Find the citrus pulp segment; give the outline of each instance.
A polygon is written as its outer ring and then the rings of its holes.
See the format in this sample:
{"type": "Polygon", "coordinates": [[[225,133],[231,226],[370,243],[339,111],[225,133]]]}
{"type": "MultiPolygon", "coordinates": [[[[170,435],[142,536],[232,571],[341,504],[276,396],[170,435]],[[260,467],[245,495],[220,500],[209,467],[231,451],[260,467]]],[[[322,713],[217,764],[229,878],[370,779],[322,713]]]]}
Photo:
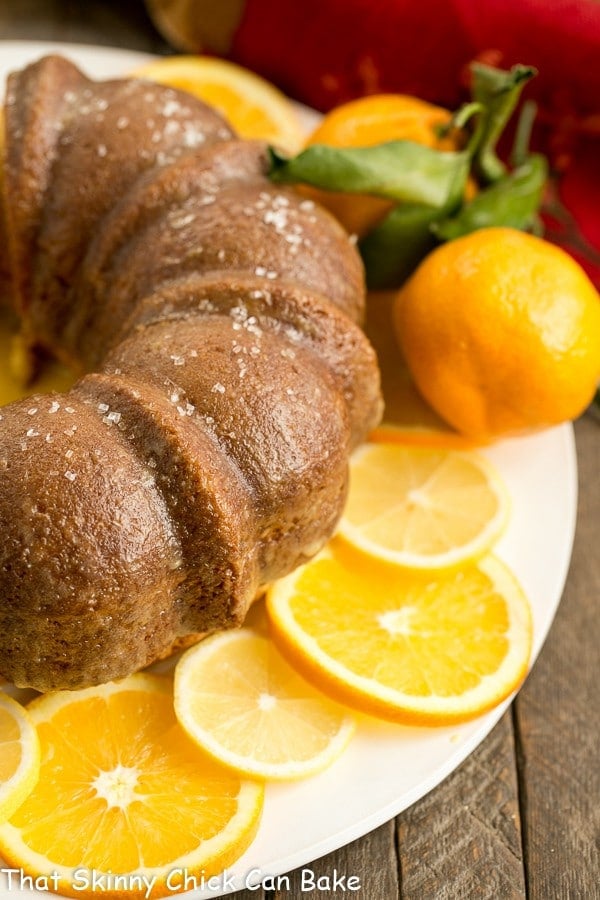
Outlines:
{"type": "Polygon", "coordinates": [[[182,726],[201,747],[220,761],[248,775],[266,779],[289,779],[305,777],[322,770],[334,761],[346,747],[354,731],[354,723],[348,712],[315,689],[292,669],[270,641],[249,629],[221,633],[209,638],[187,651],[177,666],[175,677],[175,709],[182,726]]]}
{"type": "Polygon", "coordinates": [[[406,724],[441,725],[467,721],[497,705],[517,688],[526,674],[531,645],[532,623],[528,602],[513,574],[501,561],[490,555],[471,567],[424,575],[364,556],[361,563],[354,552],[336,540],[321,555],[301,569],[271,587],[266,601],[274,639],[288,659],[307,677],[333,697],[361,711],[406,724]]]}
{"type": "Polygon", "coordinates": [[[192,876],[217,874],[233,863],[249,845],[258,827],[263,801],[263,788],[259,783],[243,780],[202,753],[178,726],[173,709],[172,684],[168,679],[138,673],[122,681],[77,691],[47,694],[34,701],[29,708],[41,741],[42,759],[39,783],[18,811],[0,829],[0,854],[10,864],[33,876],[56,872],[59,876],[59,893],[80,898],[92,895],[84,883],[95,873],[106,876],[103,898],[163,897],[172,894],[173,872],[185,870],[192,876]],[[139,880],[143,876],[152,882],[151,891],[139,880]]]}

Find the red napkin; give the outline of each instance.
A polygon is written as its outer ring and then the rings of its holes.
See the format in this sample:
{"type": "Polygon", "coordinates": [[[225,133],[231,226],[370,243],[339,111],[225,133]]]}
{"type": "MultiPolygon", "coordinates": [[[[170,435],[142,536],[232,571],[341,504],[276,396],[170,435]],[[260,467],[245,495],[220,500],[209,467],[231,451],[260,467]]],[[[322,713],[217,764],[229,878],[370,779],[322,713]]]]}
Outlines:
{"type": "Polygon", "coordinates": [[[230,48],[229,57],[271,79],[292,96],[322,111],[358,95],[385,92],[407,92],[454,109],[463,98],[468,63],[474,58],[506,68],[519,61],[537,67],[540,73],[524,92],[539,103],[538,123],[534,137],[535,146],[548,155],[554,175],[545,205],[546,237],[566,247],[582,264],[600,287],[600,3],[595,0],[301,0],[247,0],[230,48]]]}

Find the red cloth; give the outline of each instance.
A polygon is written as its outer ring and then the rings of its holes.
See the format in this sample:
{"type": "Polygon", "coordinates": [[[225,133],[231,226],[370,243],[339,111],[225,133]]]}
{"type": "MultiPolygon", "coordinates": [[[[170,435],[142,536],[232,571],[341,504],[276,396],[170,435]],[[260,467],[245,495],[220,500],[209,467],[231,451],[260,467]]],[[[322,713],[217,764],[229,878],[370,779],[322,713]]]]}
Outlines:
{"type": "Polygon", "coordinates": [[[550,186],[549,201],[553,213],[546,212],[547,237],[565,246],[579,259],[600,287],[600,2],[596,0],[300,0],[248,0],[229,55],[278,84],[290,95],[323,111],[359,95],[382,92],[406,92],[454,109],[463,98],[469,62],[475,58],[506,68],[518,62],[538,67],[539,75],[524,92],[540,104],[534,143],[549,156],[554,173],[562,177],[550,186]]]}

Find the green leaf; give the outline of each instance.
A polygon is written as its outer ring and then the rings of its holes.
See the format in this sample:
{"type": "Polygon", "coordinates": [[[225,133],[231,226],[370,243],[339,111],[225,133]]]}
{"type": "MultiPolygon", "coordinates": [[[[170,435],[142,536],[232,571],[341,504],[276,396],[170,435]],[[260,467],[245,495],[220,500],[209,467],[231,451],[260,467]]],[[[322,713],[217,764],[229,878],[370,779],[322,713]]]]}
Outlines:
{"type": "Polygon", "coordinates": [[[536,227],[536,215],[548,173],[547,160],[541,155],[536,154],[528,156],[525,162],[487,188],[479,192],[471,202],[463,206],[457,214],[432,224],[432,229],[436,236],[443,240],[451,240],[483,227],[496,226],[503,226],[521,229],[530,229],[536,227]]]}
{"type": "Polygon", "coordinates": [[[472,77],[472,99],[484,108],[480,125],[480,132],[474,156],[474,166],[476,174],[485,183],[494,182],[505,175],[506,168],[496,153],[496,146],[499,138],[518,101],[524,85],[537,74],[533,67],[517,65],[506,71],[479,63],[473,63],[471,67],[472,77]]]}
{"type": "Polygon", "coordinates": [[[360,242],[359,247],[366,270],[368,287],[372,289],[395,287],[401,284],[411,273],[421,260],[435,245],[436,241],[431,229],[432,224],[440,215],[440,210],[432,207],[418,204],[404,204],[393,209],[382,223],[373,230],[360,242]]]}
{"type": "Polygon", "coordinates": [[[544,157],[527,155],[527,145],[535,110],[526,106],[519,126],[511,163],[515,167],[510,173],[496,154],[496,145],[526,83],[535,73],[534,68],[518,65],[507,72],[477,63],[472,66],[472,99],[455,112],[450,122],[441,131],[464,129],[467,145],[460,151],[441,151],[406,140],[398,140],[361,148],[339,148],[314,144],[295,157],[289,158],[270,147],[270,179],[276,183],[304,183],[329,191],[370,195],[390,200],[396,205],[384,220],[362,239],[359,246],[367,271],[369,287],[390,287],[399,285],[437,243],[486,226],[501,225],[532,230],[540,228],[537,212],[547,172],[544,157]],[[471,203],[464,204],[465,184],[472,168],[483,188],[471,203]]]}
{"type": "Polygon", "coordinates": [[[271,148],[271,180],[277,183],[306,183],[326,190],[368,194],[401,202],[423,204],[442,208],[462,192],[468,174],[469,158],[466,152],[440,152],[411,141],[399,140],[363,148],[339,148],[322,145],[312,145],[295,157],[288,158],[271,148]]]}

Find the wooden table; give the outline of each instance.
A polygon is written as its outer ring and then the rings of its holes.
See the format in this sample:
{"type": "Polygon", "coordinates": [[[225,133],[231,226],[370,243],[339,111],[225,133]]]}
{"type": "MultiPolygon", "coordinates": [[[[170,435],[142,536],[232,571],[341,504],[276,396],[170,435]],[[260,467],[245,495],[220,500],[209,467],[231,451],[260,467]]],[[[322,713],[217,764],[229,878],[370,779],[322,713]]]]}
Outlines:
{"type": "MultiPolygon", "coordinates": [[[[569,576],[559,611],[541,655],[517,700],[477,751],[439,787],[408,810],[370,834],[310,865],[317,878],[337,873],[359,876],[360,890],[344,894],[366,900],[424,900],[529,898],[535,900],[590,900],[600,897],[600,869],[598,857],[600,833],[600,764],[598,758],[600,706],[598,684],[600,568],[600,423],[587,416],[575,424],[579,470],[580,498],[575,546],[569,576]]],[[[146,17],[142,1],[4,0],[0,5],[0,39],[57,40],[109,45],[160,53],[170,50],[146,17]]],[[[244,891],[233,895],[236,900],[288,898],[332,898],[332,890],[303,891],[299,871],[290,875],[291,890],[244,891]]]]}

